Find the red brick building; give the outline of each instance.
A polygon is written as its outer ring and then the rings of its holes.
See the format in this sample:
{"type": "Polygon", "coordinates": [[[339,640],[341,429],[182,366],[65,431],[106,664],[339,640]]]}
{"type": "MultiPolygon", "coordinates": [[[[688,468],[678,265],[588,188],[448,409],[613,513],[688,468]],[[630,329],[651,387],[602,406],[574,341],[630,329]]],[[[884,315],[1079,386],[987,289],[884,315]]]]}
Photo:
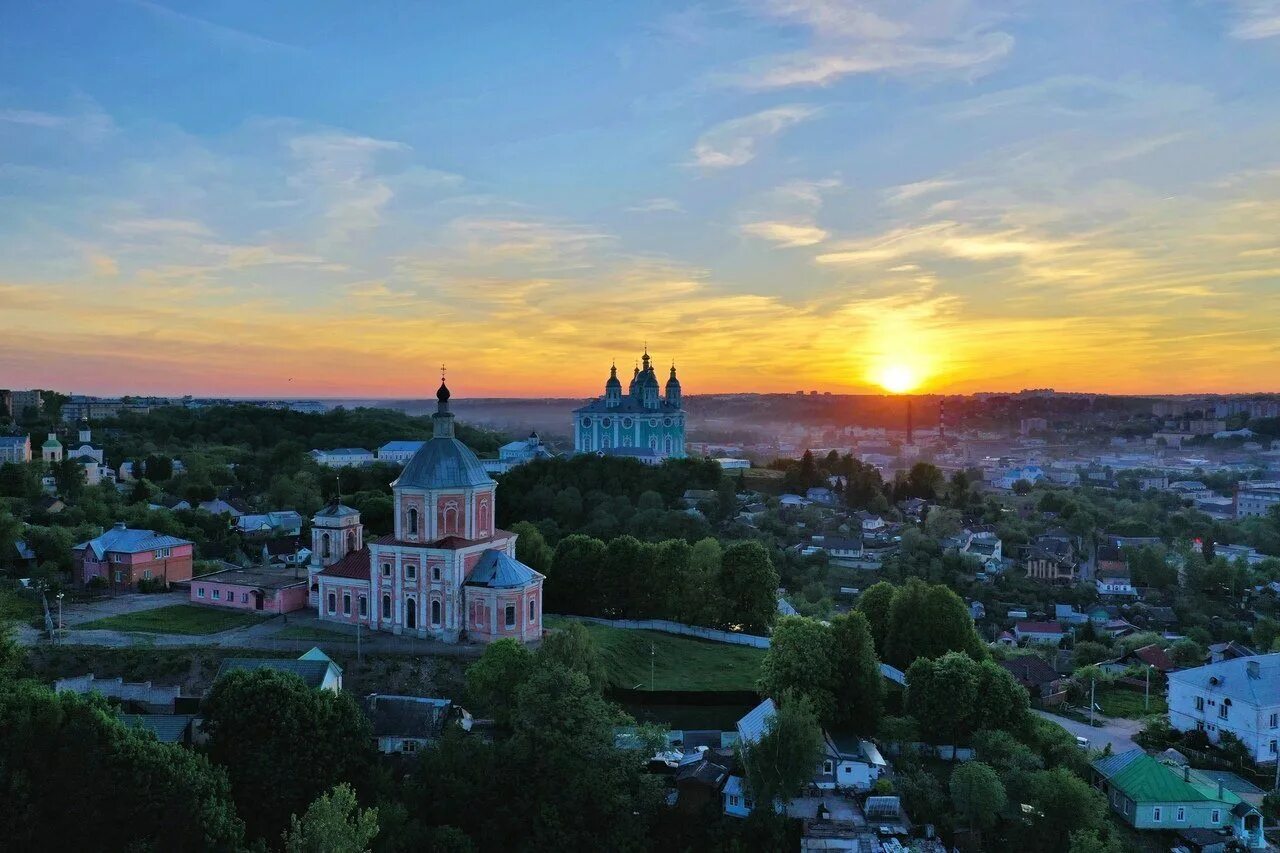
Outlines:
{"type": "Polygon", "coordinates": [[[190,580],[192,576],[194,544],[190,541],[148,530],[130,529],[123,523],[119,523],[96,538],[76,545],[73,550],[73,582],[82,587],[96,578],[101,578],[113,590],[124,591],[135,588],[142,580],[156,580],[168,583],[190,580]]]}

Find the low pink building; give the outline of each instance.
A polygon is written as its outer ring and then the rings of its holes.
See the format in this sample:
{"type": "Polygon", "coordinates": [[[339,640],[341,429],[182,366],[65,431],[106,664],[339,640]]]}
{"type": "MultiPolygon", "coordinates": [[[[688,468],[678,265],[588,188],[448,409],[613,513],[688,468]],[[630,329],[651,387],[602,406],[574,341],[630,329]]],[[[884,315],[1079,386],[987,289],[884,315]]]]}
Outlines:
{"type": "Polygon", "coordinates": [[[232,567],[224,570],[195,578],[191,581],[189,596],[192,603],[216,607],[226,607],[275,614],[282,614],[304,609],[308,606],[307,578],[295,577],[292,570],[246,569],[232,567]]]}

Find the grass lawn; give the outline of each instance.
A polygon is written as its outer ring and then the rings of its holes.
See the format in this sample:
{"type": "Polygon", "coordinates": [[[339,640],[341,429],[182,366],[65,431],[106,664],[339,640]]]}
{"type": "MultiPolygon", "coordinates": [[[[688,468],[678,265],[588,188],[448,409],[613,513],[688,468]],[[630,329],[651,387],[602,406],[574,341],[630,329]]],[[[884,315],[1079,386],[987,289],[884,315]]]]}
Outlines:
{"type": "Polygon", "coordinates": [[[1152,715],[1165,715],[1168,710],[1165,697],[1160,695],[1158,686],[1153,685],[1149,708],[1144,708],[1144,693],[1112,687],[1097,690],[1095,700],[1105,716],[1132,719],[1137,719],[1152,715]]]}
{"type": "MultiPolygon", "coordinates": [[[[652,659],[652,689],[680,691],[754,690],[765,650],[655,632],[621,629],[583,622],[599,646],[612,684],[620,688],[650,690],[650,667],[652,659]]],[[[561,627],[568,619],[548,616],[543,621],[547,628],[561,627]]]]}
{"type": "Polygon", "coordinates": [[[104,629],[131,632],[190,635],[209,635],[257,623],[264,618],[256,613],[230,609],[219,609],[187,604],[179,604],[138,612],[106,617],[76,626],[70,630],[104,629]]]}
{"type": "Polygon", "coordinates": [[[346,642],[355,643],[356,639],[354,634],[313,626],[303,625],[288,625],[271,636],[275,639],[300,640],[312,640],[330,642],[346,642]]]}

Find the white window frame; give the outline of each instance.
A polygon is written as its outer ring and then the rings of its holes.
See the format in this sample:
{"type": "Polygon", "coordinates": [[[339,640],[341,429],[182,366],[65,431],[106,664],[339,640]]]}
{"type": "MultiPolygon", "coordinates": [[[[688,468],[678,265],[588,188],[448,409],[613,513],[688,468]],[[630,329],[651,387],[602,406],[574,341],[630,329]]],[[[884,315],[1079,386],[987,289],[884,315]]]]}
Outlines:
{"type": "Polygon", "coordinates": [[[391,563],[382,563],[382,576],[385,578],[390,578],[392,574],[392,568],[391,563]]]}
{"type": "Polygon", "coordinates": [[[327,593],[326,603],[328,614],[333,615],[337,613],[337,597],[336,592],[331,591],[327,593]]]}
{"type": "Polygon", "coordinates": [[[205,588],[201,586],[197,588],[197,598],[205,598],[205,588]]]}
{"type": "Polygon", "coordinates": [[[1211,823],[1215,824],[1219,824],[1221,821],[1221,813],[1219,809],[1214,809],[1211,813],[1211,823]]]}
{"type": "Polygon", "coordinates": [[[515,627],[517,623],[515,612],[515,605],[507,604],[504,610],[504,627],[509,629],[515,627]]]}
{"type": "Polygon", "coordinates": [[[824,775],[834,775],[835,767],[833,760],[828,759],[823,761],[822,771],[824,775]]]}
{"type": "Polygon", "coordinates": [[[1163,811],[1161,806],[1156,806],[1152,808],[1152,819],[1154,823],[1158,823],[1162,822],[1163,811]]]}
{"type": "Polygon", "coordinates": [[[410,564],[405,565],[405,577],[409,580],[416,580],[416,565],[410,564]]]}
{"type": "Polygon", "coordinates": [[[1272,712],[1269,718],[1270,728],[1275,729],[1280,727],[1280,713],[1272,712]]]}
{"type": "Polygon", "coordinates": [[[212,599],[220,601],[221,599],[221,590],[216,588],[212,591],[212,599]]]}
{"type": "Polygon", "coordinates": [[[536,615],[537,603],[536,599],[530,599],[528,603],[528,620],[530,624],[536,623],[536,615]]]}
{"type": "Polygon", "coordinates": [[[1175,818],[1177,822],[1185,822],[1185,807],[1178,807],[1175,814],[1175,818]]]}

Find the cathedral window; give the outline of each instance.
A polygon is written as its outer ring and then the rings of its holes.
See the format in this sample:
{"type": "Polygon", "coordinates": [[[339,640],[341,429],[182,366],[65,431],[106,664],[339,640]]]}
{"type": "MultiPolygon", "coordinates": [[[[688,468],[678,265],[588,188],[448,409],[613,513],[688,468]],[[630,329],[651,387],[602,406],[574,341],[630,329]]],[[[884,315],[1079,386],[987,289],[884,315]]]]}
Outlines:
{"type": "Polygon", "coordinates": [[[390,563],[382,563],[382,574],[384,578],[390,578],[392,571],[392,567],[390,563]]]}
{"type": "Polygon", "coordinates": [[[604,418],[601,422],[601,426],[605,428],[609,428],[612,424],[611,418],[604,418]]]}
{"type": "Polygon", "coordinates": [[[664,421],[664,425],[668,427],[672,426],[673,422],[671,418],[666,418],[664,421]]]}
{"type": "Polygon", "coordinates": [[[331,545],[330,536],[327,532],[322,535],[321,542],[322,545],[321,549],[323,558],[329,558],[331,555],[331,545]]]}
{"type": "Polygon", "coordinates": [[[581,423],[584,428],[589,428],[591,425],[591,418],[584,417],[581,423]]]}
{"type": "Polygon", "coordinates": [[[433,600],[431,608],[431,619],[433,625],[440,625],[441,621],[441,603],[437,600],[433,600]]]}
{"type": "Polygon", "coordinates": [[[439,565],[435,565],[433,568],[433,580],[438,581],[441,579],[441,573],[439,565]]]}
{"type": "Polygon", "coordinates": [[[630,429],[633,423],[631,418],[624,418],[622,422],[623,428],[630,429]]]}
{"type": "Polygon", "coordinates": [[[347,550],[348,552],[356,550],[356,535],[354,531],[350,531],[347,535],[347,550]]]}
{"type": "Polygon", "coordinates": [[[391,608],[391,596],[385,593],[382,598],[382,617],[383,621],[390,621],[392,617],[391,608]]]}
{"type": "Polygon", "coordinates": [[[416,566],[410,564],[405,566],[405,575],[407,579],[412,580],[416,579],[416,566]]]}
{"type": "Polygon", "coordinates": [[[327,597],[328,613],[332,614],[336,613],[336,593],[330,592],[327,597]]]}
{"type": "Polygon", "coordinates": [[[359,598],[359,613],[360,617],[367,617],[368,613],[368,604],[367,597],[362,594],[359,598]]]}
{"type": "Polygon", "coordinates": [[[418,511],[416,507],[410,507],[408,511],[408,532],[410,536],[416,537],[418,533],[418,511]]]}
{"type": "Polygon", "coordinates": [[[537,605],[536,600],[531,599],[528,603],[529,620],[530,624],[536,621],[536,609],[537,605]]]}
{"type": "Polygon", "coordinates": [[[648,424],[652,427],[657,427],[659,421],[655,418],[651,418],[648,424]]]}
{"type": "Polygon", "coordinates": [[[512,629],[515,625],[516,617],[515,615],[516,609],[514,605],[507,605],[505,609],[505,626],[512,629]]]}

